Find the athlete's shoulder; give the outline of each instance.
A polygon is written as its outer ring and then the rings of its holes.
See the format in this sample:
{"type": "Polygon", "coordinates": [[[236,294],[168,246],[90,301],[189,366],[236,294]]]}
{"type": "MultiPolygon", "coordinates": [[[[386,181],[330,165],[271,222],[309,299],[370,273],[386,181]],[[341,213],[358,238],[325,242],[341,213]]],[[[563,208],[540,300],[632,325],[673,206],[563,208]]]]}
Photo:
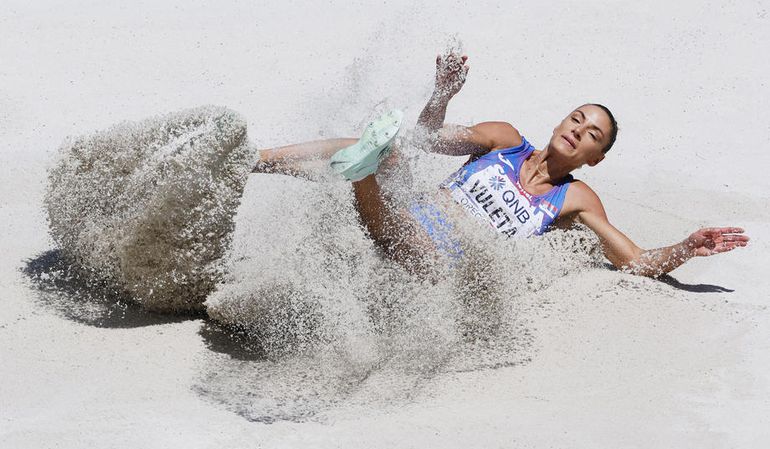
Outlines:
{"type": "Polygon", "coordinates": [[[595,212],[604,214],[604,208],[599,197],[593,189],[584,182],[574,178],[570,183],[566,193],[563,210],[566,213],[595,212]]]}
{"type": "Polygon", "coordinates": [[[523,139],[519,131],[511,124],[507,122],[497,121],[479,123],[471,127],[472,131],[478,135],[484,141],[485,147],[492,151],[505,148],[515,147],[522,144],[523,139]]]}

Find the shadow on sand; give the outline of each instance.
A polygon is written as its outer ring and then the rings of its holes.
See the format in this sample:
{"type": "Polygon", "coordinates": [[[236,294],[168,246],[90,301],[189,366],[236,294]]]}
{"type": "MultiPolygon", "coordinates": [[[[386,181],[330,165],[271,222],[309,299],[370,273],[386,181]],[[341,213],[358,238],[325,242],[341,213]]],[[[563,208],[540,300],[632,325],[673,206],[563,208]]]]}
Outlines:
{"type": "Polygon", "coordinates": [[[63,253],[59,250],[49,250],[27,261],[21,270],[30,280],[41,304],[67,319],[91,326],[103,328],[132,328],[180,322],[197,319],[204,320],[198,333],[209,350],[228,355],[235,360],[254,361],[266,360],[265,353],[260,344],[247,336],[245,332],[210,321],[204,312],[192,313],[158,313],[145,310],[130,298],[129,294],[112,285],[106,280],[97,278],[81,268],[63,253]]]}
{"type": "Polygon", "coordinates": [[[268,360],[267,354],[259,343],[253,337],[249,337],[246,332],[237,328],[227,326],[208,320],[202,324],[199,333],[207,349],[213,352],[229,355],[232,359],[244,361],[264,361],[268,360]]]}
{"type": "MultiPolygon", "coordinates": [[[[676,289],[693,293],[731,293],[735,290],[724,287],[710,284],[689,284],[683,283],[668,274],[665,274],[656,278],[655,279],[676,289]]],[[[614,271],[620,271],[609,263],[605,263],[604,267],[609,270],[614,271]]]]}
{"type": "Polygon", "coordinates": [[[38,293],[39,302],[66,318],[87,325],[105,328],[131,328],[186,321],[205,317],[204,313],[164,314],[147,311],[130,299],[127,293],[81,268],[59,250],[49,250],[27,261],[21,270],[30,279],[32,286],[38,293]]]}
{"type": "Polygon", "coordinates": [[[664,275],[657,278],[660,281],[677,289],[694,293],[731,293],[735,290],[724,287],[710,284],[686,284],[681,282],[669,275],[664,275]]]}

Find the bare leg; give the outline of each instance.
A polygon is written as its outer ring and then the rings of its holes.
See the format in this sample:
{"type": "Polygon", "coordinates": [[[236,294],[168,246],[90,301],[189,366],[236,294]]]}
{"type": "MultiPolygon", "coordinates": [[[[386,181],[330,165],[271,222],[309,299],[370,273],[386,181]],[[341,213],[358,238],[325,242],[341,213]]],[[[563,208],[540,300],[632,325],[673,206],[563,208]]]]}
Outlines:
{"type": "Polygon", "coordinates": [[[359,139],[345,138],[335,138],[308,142],[269,149],[259,150],[259,160],[252,171],[254,173],[273,173],[305,178],[312,178],[313,169],[319,169],[327,163],[328,159],[339,150],[356,143],[359,139]]]}
{"type": "Polygon", "coordinates": [[[403,210],[394,210],[389,204],[381,191],[374,175],[370,175],[365,178],[353,183],[356,208],[363,223],[375,243],[385,251],[386,255],[409,271],[416,274],[429,275],[432,263],[437,257],[434,244],[423,228],[419,226],[408,212],[403,210]]]}
{"type": "MultiPolygon", "coordinates": [[[[411,272],[425,275],[430,274],[431,261],[437,258],[435,246],[429,236],[407,211],[391,208],[373,174],[353,184],[356,208],[364,225],[377,245],[384,250],[387,256],[411,272]]],[[[322,166],[339,150],[356,143],[359,139],[343,138],[314,141],[268,149],[260,150],[259,159],[252,172],[284,174],[304,178],[313,178],[312,162],[322,166]]],[[[398,152],[395,148],[382,164],[391,166],[398,163],[398,152]]]]}

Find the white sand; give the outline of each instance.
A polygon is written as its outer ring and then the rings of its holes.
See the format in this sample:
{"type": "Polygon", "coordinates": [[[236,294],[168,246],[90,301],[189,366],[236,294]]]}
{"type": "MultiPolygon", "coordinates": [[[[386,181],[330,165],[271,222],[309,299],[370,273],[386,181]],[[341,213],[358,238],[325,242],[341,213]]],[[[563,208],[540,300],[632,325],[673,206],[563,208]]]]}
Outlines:
{"type": "Polygon", "coordinates": [[[234,226],[234,217],[247,181],[256,160],[256,151],[249,145],[245,123],[236,113],[225,108],[200,107],[137,122],[125,122],[95,134],[67,141],[60,149],[55,167],[50,170],[44,203],[52,236],[67,264],[79,267],[76,271],[86,278],[109,279],[109,285],[117,291],[124,291],[147,310],[177,312],[200,309],[221,275],[217,269],[228,245],[234,226]]]}
{"type": "MultiPolygon", "coordinates": [[[[410,1],[367,4],[279,3],[136,2],[131,6],[86,2],[28,4],[11,0],[0,13],[0,292],[0,447],[388,447],[766,447],[770,441],[770,317],[767,310],[769,211],[766,149],[770,143],[767,47],[770,43],[770,7],[763,3],[635,2],[549,2],[547,6],[452,2],[414,6],[410,1]],[[600,166],[578,173],[602,196],[611,220],[643,247],[671,244],[703,225],[743,225],[754,240],[747,249],[691,262],[671,274],[676,281],[666,283],[588,267],[560,276],[537,295],[529,295],[521,317],[531,339],[525,343],[528,362],[497,369],[410,371],[394,361],[362,376],[355,367],[365,366],[367,351],[353,344],[351,363],[336,371],[312,373],[303,394],[318,392],[319,412],[305,421],[254,422],[245,419],[249,397],[236,395],[238,385],[265,386],[275,399],[294,392],[293,377],[309,366],[237,360],[227,337],[209,329],[205,320],[143,314],[123,304],[72,302],[94,292],[73,290],[60,301],[38,291],[21,270],[52,248],[42,205],[46,174],[64,137],[92,132],[118,123],[203,104],[222,104],[245,115],[251,138],[264,147],[326,136],[353,136],[374,107],[401,106],[413,121],[431,89],[433,57],[452,33],[458,33],[471,59],[470,80],[450,108],[449,119],[461,123],[498,119],[511,121],[537,146],[545,142],[552,128],[570,108],[588,100],[605,103],[614,110],[622,127],[617,146],[600,166]]],[[[252,175],[251,194],[313,191],[307,182],[252,175]]],[[[252,210],[238,212],[237,227],[245,227],[252,210]]]]}

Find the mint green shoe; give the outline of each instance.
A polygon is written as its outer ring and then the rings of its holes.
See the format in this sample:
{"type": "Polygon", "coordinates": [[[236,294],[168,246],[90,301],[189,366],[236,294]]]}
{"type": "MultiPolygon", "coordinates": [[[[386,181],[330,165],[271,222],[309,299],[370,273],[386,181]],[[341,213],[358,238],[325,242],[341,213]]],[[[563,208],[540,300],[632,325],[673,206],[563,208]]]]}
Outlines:
{"type": "Polygon", "coordinates": [[[358,181],[375,172],[380,162],[386,157],[395,138],[400,129],[403,113],[398,110],[393,110],[372,121],[364,131],[361,138],[354,144],[338,151],[331,158],[330,165],[333,171],[340,174],[350,181],[358,181]]]}

